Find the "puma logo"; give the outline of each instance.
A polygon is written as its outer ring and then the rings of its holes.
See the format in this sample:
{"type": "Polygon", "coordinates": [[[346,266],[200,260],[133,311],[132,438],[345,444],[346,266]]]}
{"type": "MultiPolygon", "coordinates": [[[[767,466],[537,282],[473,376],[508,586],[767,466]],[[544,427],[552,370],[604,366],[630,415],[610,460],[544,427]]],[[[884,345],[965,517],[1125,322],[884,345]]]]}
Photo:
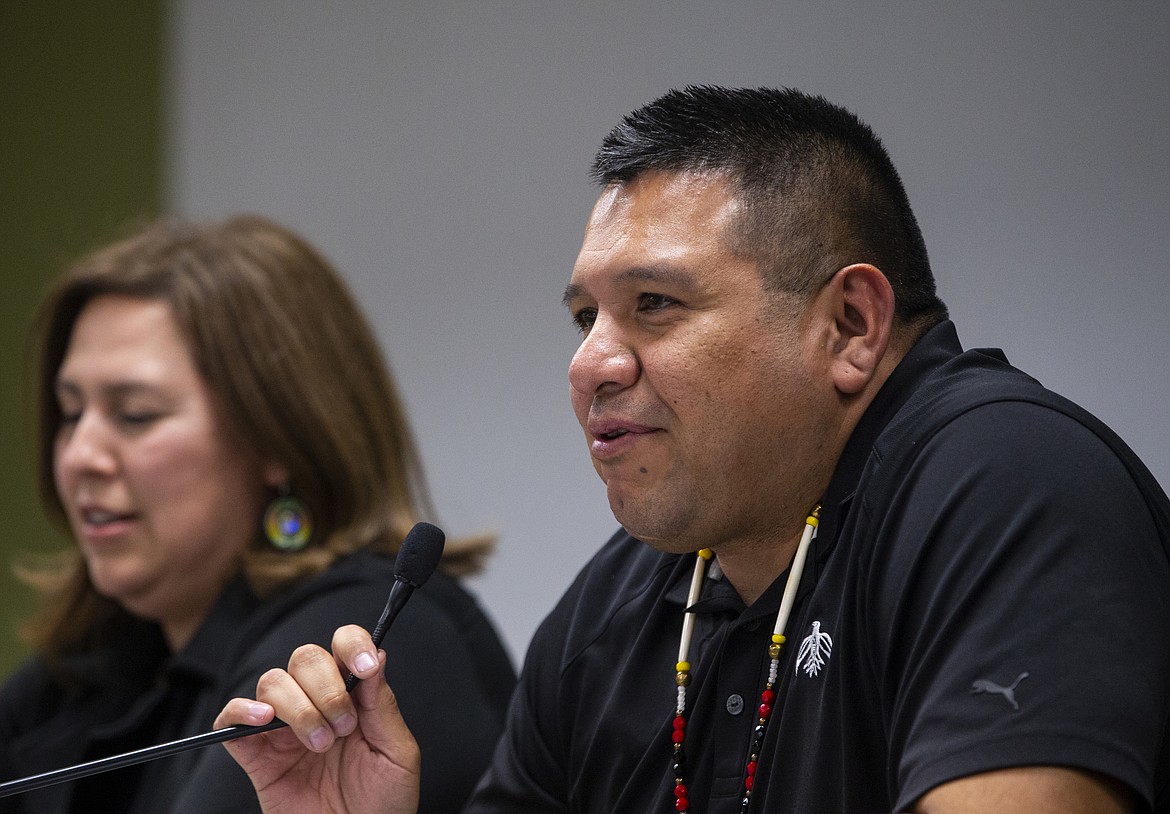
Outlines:
{"type": "Polygon", "coordinates": [[[1021,681],[1029,677],[1029,672],[1022,672],[1010,686],[1004,687],[988,679],[979,679],[972,683],[970,690],[970,694],[990,693],[1002,695],[1015,711],[1019,711],[1019,705],[1015,697],[1015,690],[1021,681]]]}

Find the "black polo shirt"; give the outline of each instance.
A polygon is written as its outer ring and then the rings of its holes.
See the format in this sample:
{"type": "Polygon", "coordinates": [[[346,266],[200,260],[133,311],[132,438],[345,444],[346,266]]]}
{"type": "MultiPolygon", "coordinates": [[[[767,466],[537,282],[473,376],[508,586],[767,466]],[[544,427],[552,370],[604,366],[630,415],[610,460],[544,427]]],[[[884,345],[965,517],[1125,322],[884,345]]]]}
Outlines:
{"type": "MultiPolygon", "coordinates": [[[[778,695],[761,754],[751,811],[881,813],[906,810],[928,789],[959,776],[1011,766],[1055,763],[1101,772],[1127,783],[1145,805],[1170,812],[1167,723],[1170,706],[1170,508],[1161,489],[1128,449],[1098,421],[1008,365],[997,352],[963,352],[951,323],[943,323],[920,340],[882,389],[849,440],[823,501],[822,520],[789,624],[778,695]],[[824,663],[815,671],[797,660],[800,644],[814,636],[824,663]]],[[[468,809],[475,812],[642,812],[674,810],[671,732],[675,698],[674,665],[694,556],[663,555],[620,532],[588,564],[534,637],[492,768],[468,809]]],[[[747,754],[768,664],[766,649],[787,574],[749,608],[714,570],[697,604],[686,747],[692,813],[739,812],[747,754]]]]}

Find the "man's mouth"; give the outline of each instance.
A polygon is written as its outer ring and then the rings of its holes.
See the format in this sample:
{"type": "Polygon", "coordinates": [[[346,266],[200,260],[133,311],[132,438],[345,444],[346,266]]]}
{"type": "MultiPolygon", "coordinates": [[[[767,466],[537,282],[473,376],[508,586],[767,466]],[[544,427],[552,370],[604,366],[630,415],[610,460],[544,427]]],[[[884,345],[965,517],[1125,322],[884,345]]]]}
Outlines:
{"type": "Polygon", "coordinates": [[[627,434],[631,431],[623,427],[613,430],[597,434],[597,437],[602,440],[611,440],[627,434]]]}

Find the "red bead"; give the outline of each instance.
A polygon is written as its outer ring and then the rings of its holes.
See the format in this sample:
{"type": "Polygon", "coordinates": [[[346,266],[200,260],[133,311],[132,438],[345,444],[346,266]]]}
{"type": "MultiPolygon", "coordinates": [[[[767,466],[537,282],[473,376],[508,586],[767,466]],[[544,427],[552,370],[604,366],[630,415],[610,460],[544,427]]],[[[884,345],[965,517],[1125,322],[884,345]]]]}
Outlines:
{"type": "Polygon", "coordinates": [[[763,702],[770,705],[772,704],[775,698],[775,693],[771,690],[765,689],[762,693],[761,697],[763,702]]]}
{"type": "Polygon", "coordinates": [[[745,782],[744,786],[746,791],[751,791],[753,787],[754,781],[754,776],[749,775],[745,778],[745,782]]]}
{"type": "Polygon", "coordinates": [[[673,728],[676,730],[683,730],[686,725],[686,719],[682,716],[675,716],[673,723],[673,728]]]}
{"type": "Polygon", "coordinates": [[[681,730],[675,730],[672,734],[672,741],[676,744],[683,744],[685,737],[685,732],[681,730]]]}
{"type": "Polygon", "coordinates": [[[686,798],[688,794],[687,788],[685,784],[681,783],[675,786],[674,792],[676,799],[681,798],[686,798]]]}
{"type": "Polygon", "coordinates": [[[757,767],[757,761],[751,761],[747,765],[746,770],[747,776],[752,776],[756,773],[757,767]]]}
{"type": "Polygon", "coordinates": [[[684,797],[676,799],[675,807],[676,811],[684,812],[688,810],[689,804],[687,798],[684,797]]]}
{"type": "Polygon", "coordinates": [[[767,719],[770,715],[772,711],[772,708],[769,704],[765,703],[760,705],[759,710],[759,715],[761,719],[767,719]]]}

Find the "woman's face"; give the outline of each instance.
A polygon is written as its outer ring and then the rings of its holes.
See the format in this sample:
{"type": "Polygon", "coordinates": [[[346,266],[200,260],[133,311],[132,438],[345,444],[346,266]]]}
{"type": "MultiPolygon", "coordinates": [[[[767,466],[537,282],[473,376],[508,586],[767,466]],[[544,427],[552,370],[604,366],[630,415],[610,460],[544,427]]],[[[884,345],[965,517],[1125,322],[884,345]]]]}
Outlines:
{"type": "Polygon", "coordinates": [[[265,470],[242,442],[227,435],[207,385],[198,374],[167,303],[155,300],[102,294],[89,302],[78,315],[55,383],[63,419],[55,437],[54,472],[57,490],[97,590],[137,615],[160,622],[173,651],[187,643],[238,566],[238,558],[258,530],[266,493],[265,470]]]}

